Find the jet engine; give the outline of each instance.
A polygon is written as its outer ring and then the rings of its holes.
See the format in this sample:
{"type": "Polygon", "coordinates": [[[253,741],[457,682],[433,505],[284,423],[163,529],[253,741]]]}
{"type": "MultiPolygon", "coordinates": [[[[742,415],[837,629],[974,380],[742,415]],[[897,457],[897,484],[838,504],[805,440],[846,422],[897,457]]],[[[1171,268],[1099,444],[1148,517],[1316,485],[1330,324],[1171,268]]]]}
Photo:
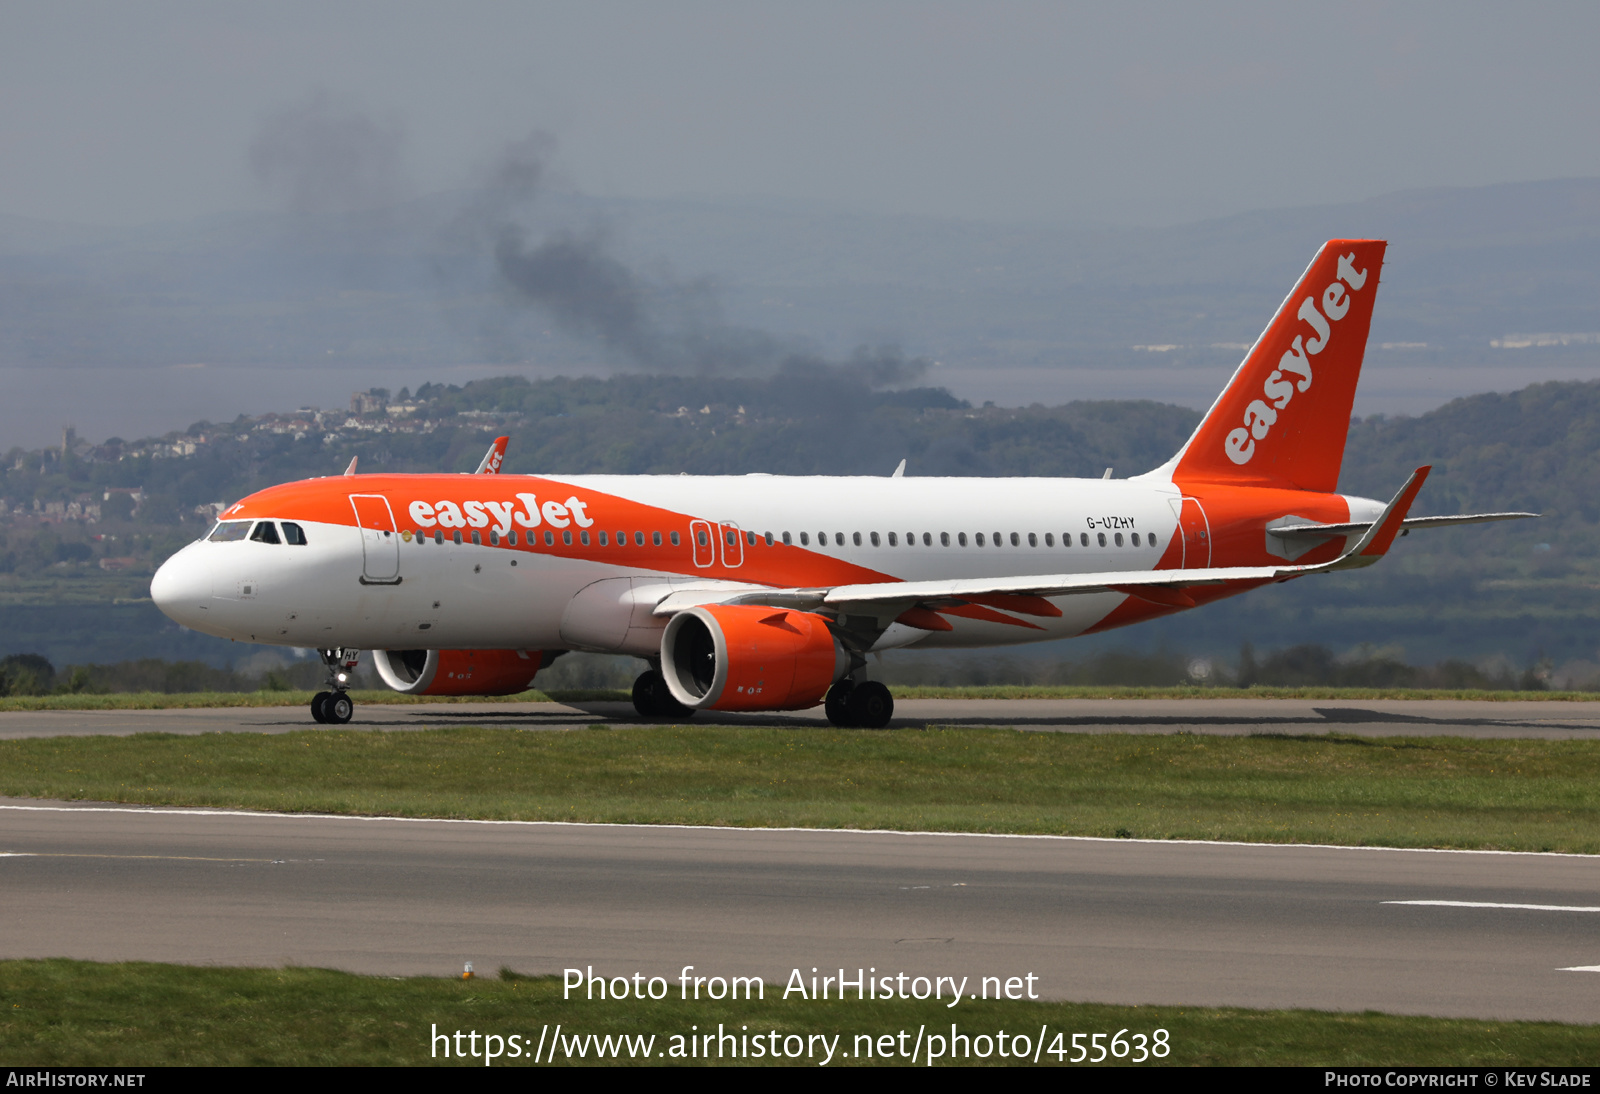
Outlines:
{"type": "Polygon", "coordinates": [[[555,655],[536,650],[378,650],[374,655],[376,667],[385,684],[404,694],[445,696],[485,695],[490,696],[513,694],[527,690],[537,672],[552,660],[555,655]]]}
{"type": "Polygon", "coordinates": [[[662,635],[661,672],[674,699],[691,709],[748,710],[802,709],[820,703],[831,684],[847,674],[852,660],[819,614],[770,607],[709,605],[687,609],[672,616],[662,635]]]}

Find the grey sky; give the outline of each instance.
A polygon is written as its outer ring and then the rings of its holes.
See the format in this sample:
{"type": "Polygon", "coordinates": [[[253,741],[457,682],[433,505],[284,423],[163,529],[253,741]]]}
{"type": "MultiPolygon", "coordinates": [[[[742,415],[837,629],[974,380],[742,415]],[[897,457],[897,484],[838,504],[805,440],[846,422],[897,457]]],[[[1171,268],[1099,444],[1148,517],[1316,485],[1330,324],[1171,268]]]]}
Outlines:
{"type": "Polygon", "coordinates": [[[594,194],[773,196],[870,211],[1061,223],[1164,224],[1264,207],[1336,202],[1406,188],[1600,174],[1600,69],[1591,56],[1600,35],[1600,5],[1342,4],[778,3],[37,3],[6,0],[0,11],[0,212],[122,225],[265,205],[270,200],[249,168],[251,142],[266,118],[319,90],[362,106],[399,140],[403,187],[419,193],[462,184],[504,143],[543,128],[560,142],[556,165],[567,184],[594,194]]]}

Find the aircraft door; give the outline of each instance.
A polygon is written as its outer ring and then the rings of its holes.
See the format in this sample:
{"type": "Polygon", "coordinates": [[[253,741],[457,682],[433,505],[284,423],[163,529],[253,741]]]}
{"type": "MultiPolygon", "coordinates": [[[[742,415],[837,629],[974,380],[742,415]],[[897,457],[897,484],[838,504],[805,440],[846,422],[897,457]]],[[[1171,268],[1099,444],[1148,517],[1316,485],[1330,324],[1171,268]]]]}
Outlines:
{"type": "Polygon", "coordinates": [[[742,565],[744,540],[741,530],[737,524],[729,522],[722,522],[719,527],[720,531],[720,541],[723,565],[727,568],[736,568],[742,565]]]}
{"type": "Polygon", "coordinates": [[[1211,565],[1211,549],[1208,520],[1198,500],[1191,497],[1183,497],[1179,520],[1179,526],[1183,538],[1184,556],[1182,565],[1184,569],[1205,568],[1211,565]]]}
{"type": "Polygon", "coordinates": [[[716,547],[714,541],[716,533],[709,522],[702,520],[691,521],[690,532],[693,549],[693,560],[695,565],[702,568],[712,566],[716,559],[716,547]]]}
{"type": "Polygon", "coordinates": [[[363,561],[362,584],[399,584],[400,543],[391,510],[386,498],[381,495],[351,495],[350,499],[362,537],[363,561]]]}

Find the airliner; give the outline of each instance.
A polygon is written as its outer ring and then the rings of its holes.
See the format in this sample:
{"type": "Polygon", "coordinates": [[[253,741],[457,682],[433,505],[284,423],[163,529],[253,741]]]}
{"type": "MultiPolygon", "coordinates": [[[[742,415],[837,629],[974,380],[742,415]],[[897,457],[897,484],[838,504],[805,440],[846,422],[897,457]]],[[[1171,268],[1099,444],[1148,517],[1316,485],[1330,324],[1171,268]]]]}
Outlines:
{"type": "Polygon", "coordinates": [[[319,650],[329,676],[310,706],[315,721],[342,725],[354,712],[347,688],[361,651],[369,649],[387,686],[414,695],[509,695],[528,689],[540,670],[567,650],[634,655],[649,663],[631,693],[641,718],[684,719],[698,711],[755,712],[824,707],[833,725],[881,729],[893,715],[892,693],[865,675],[869,654],[892,649],[1004,646],[1091,634],[1194,608],[1271,583],[1372,565],[1411,529],[1531,516],[1520,512],[1408,518],[1430,468],[1416,468],[1388,503],[1335,492],[1386,246],[1378,240],[1332,240],[1323,245],[1188,441],[1160,468],[1126,479],[950,478],[894,474],[878,477],[515,475],[500,473],[506,439],[498,439],[475,474],[363,474],[356,471],[267,488],[229,507],[204,538],[181,549],[152,578],[152,599],[180,625],[223,638],[319,650]]]}

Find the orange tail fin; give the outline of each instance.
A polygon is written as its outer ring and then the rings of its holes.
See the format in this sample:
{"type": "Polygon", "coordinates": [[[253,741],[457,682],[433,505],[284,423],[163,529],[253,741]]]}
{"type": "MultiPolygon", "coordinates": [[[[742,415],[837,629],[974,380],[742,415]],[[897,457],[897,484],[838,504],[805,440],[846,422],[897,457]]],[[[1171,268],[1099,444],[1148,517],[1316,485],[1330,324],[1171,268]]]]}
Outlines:
{"type": "Polygon", "coordinates": [[[1336,488],[1386,244],[1375,240],[1330,240],[1320,250],[1193,435],[1170,465],[1173,480],[1287,487],[1331,493],[1336,488]]]}

